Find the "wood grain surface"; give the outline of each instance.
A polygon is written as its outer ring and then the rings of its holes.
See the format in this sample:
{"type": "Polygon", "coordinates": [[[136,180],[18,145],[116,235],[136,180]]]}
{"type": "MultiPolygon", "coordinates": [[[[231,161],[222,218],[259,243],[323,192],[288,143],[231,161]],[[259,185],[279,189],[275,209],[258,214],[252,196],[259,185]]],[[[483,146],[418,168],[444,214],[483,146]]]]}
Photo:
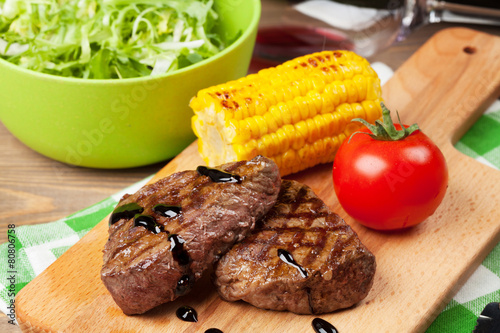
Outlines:
{"type": "MultiPolygon", "coordinates": [[[[17,226],[47,223],[69,215],[94,204],[128,186],[160,170],[168,162],[133,169],[117,170],[100,170],[74,167],[47,158],[31,150],[10,134],[0,122],[0,207],[4,214],[0,215],[0,243],[5,243],[7,225],[13,223],[17,226]]],[[[425,26],[412,33],[407,39],[370,58],[369,61],[380,61],[388,65],[393,69],[397,69],[431,36],[436,32],[449,27],[461,26],[457,24],[438,23],[425,26]]],[[[275,4],[275,0],[263,0],[263,9],[261,21],[264,23],[275,20],[276,16],[280,14],[281,8],[275,4]]],[[[8,318],[0,312],[0,332],[20,333],[19,327],[8,323],[8,318]]],[[[500,35],[500,28],[485,26],[472,26],[476,29],[495,35],[500,35]]],[[[253,70],[268,64],[253,62],[253,70]]]]}
{"type": "MultiPolygon", "coordinates": [[[[383,88],[384,97],[389,107],[398,110],[406,123],[417,122],[442,150],[449,166],[450,182],[444,201],[433,216],[419,226],[403,232],[383,233],[366,229],[350,219],[338,205],[331,184],[331,165],[322,165],[289,177],[307,183],[333,209],[345,218],[376,257],[378,266],[373,288],[366,299],[354,308],[320,316],[332,323],[342,332],[364,332],[374,330],[381,332],[423,332],[498,241],[500,237],[500,173],[456,151],[452,145],[485,109],[500,93],[500,38],[466,29],[443,30],[433,37],[398,69],[395,75],[383,88]]],[[[20,292],[16,298],[18,320],[22,329],[27,332],[58,331],[183,332],[202,332],[213,326],[226,332],[310,332],[312,316],[300,316],[289,313],[260,310],[242,302],[230,303],[219,300],[207,277],[187,296],[159,307],[142,316],[124,316],[98,278],[102,260],[102,249],[107,238],[107,221],[102,221],[74,246],[20,292]],[[196,308],[200,319],[198,323],[184,323],[175,317],[175,308],[186,303],[196,308]]],[[[173,160],[157,174],[156,178],[184,169],[192,169],[201,163],[194,143],[173,160]]]]}

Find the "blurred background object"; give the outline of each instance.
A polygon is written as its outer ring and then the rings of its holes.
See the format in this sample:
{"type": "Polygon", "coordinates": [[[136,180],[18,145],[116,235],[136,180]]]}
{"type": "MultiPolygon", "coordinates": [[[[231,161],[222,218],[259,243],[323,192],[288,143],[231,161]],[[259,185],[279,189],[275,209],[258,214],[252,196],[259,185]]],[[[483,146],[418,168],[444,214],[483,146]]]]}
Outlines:
{"type": "Polygon", "coordinates": [[[424,0],[319,0],[298,1],[294,0],[263,1],[263,15],[274,15],[272,19],[264,19],[265,24],[260,24],[254,56],[270,63],[279,62],[306,54],[327,49],[345,49],[354,51],[364,57],[369,57],[397,42],[404,40],[413,31],[424,25],[440,22],[448,22],[495,25],[500,26],[500,2],[487,1],[483,0],[475,1],[460,0],[446,1],[424,0]]]}

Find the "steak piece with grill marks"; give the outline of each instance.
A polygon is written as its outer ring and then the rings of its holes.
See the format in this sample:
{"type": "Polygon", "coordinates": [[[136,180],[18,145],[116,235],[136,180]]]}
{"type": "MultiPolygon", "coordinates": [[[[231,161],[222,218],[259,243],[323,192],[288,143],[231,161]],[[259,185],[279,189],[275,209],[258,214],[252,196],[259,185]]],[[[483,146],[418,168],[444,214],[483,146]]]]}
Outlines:
{"type": "Polygon", "coordinates": [[[300,314],[321,314],[352,306],[365,298],[371,288],[376,267],[375,257],[360,241],[355,232],[336,214],[332,212],[314,193],[308,186],[294,181],[283,180],[281,190],[276,204],[257,225],[250,235],[241,242],[237,244],[215,264],[214,282],[221,297],[228,301],[243,300],[257,307],[276,310],[286,310],[300,314]]]}
{"type": "Polygon", "coordinates": [[[198,167],[197,171],[185,171],[174,174],[142,188],[134,194],[124,196],[110,217],[109,238],[104,249],[104,261],[100,277],[115,301],[125,314],[139,314],[187,293],[205,270],[237,241],[242,240],[254,227],[257,220],[264,216],[276,200],[280,189],[281,179],[276,164],[269,159],[259,156],[251,160],[225,164],[216,168],[198,167]]]}

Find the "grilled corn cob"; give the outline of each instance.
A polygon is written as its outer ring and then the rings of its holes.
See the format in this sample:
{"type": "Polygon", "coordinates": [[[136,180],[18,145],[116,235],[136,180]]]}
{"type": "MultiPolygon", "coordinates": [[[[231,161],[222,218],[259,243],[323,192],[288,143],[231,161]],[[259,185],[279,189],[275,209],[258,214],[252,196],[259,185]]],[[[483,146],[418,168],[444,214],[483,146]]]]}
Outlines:
{"type": "Polygon", "coordinates": [[[362,118],[372,123],[381,116],[381,94],[380,81],[367,60],[350,51],[324,51],[290,60],[276,67],[265,69],[240,79],[201,90],[189,103],[195,114],[192,119],[192,127],[198,139],[198,150],[207,165],[216,165],[232,161],[252,159],[255,155],[263,155],[274,160],[279,167],[282,176],[300,171],[321,163],[331,162],[342,141],[359,128],[361,124],[349,122],[354,118],[362,118]]]}

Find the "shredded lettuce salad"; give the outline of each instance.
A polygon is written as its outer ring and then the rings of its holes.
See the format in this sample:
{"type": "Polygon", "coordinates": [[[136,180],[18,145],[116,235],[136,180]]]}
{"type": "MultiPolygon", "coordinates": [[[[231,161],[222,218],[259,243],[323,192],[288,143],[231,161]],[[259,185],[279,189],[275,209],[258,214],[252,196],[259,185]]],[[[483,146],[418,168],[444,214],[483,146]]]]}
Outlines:
{"type": "Polygon", "coordinates": [[[214,55],[224,49],[225,44],[221,37],[213,31],[219,17],[213,8],[213,0],[16,0],[0,0],[0,57],[10,62],[28,69],[50,74],[71,77],[95,79],[119,79],[161,74],[185,67],[214,55]]]}

